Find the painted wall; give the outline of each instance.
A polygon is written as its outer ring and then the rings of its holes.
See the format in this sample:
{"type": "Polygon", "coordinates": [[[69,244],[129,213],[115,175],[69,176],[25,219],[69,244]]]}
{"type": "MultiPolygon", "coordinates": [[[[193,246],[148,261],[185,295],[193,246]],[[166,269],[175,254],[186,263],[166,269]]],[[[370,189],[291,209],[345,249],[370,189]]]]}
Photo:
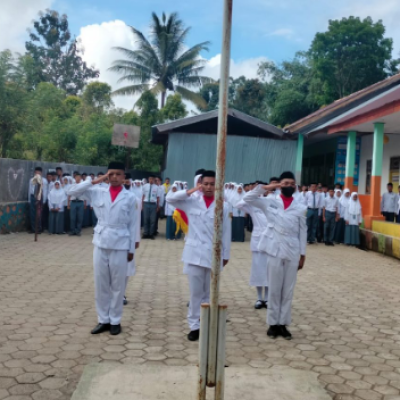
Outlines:
{"type": "Polygon", "coordinates": [[[0,233],[3,234],[13,232],[17,232],[26,231],[28,226],[29,206],[28,202],[16,202],[12,203],[0,203],[0,233]]]}
{"type": "MultiPolygon", "coordinates": [[[[386,191],[386,184],[388,183],[389,179],[390,157],[400,157],[400,135],[388,134],[389,140],[388,144],[384,144],[384,148],[382,170],[382,175],[381,194],[386,191]]],[[[366,190],[366,183],[367,161],[372,159],[373,141],[373,134],[367,136],[363,136],[361,143],[360,168],[359,185],[358,190],[360,194],[365,194],[366,190]]]]}

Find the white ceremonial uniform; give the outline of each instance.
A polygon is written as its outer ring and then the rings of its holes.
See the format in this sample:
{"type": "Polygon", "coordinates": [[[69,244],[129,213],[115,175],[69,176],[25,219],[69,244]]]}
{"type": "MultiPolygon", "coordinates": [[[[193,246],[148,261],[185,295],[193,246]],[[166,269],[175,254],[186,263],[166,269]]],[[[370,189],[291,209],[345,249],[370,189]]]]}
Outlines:
{"type": "MultiPolygon", "coordinates": [[[[135,218],[136,234],[135,245],[141,241],[141,211],[142,201],[136,195],[135,197],[135,218]]],[[[129,277],[134,276],[136,273],[136,266],[135,257],[132,261],[128,262],[127,275],[127,277],[125,285],[125,290],[126,292],[126,287],[128,283],[129,277]]]]}
{"type": "MultiPolygon", "coordinates": [[[[214,229],[214,217],[215,201],[207,208],[203,196],[188,196],[186,190],[174,192],[170,191],[166,198],[167,203],[185,212],[188,218],[189,224],[189,228],[181,260],[185,263],[183,272],[188,275],[190,294],[190,304],[188,310],[188,323],[191,331],[199,329],[200,309],[202,303],[209,303],[212,253],[214,229]]],[[[222,247],[222,260],[229,260],[230,256],[231,240],[231,220],[229,217],[229,205],[224,202],[222,247]]]]}
{"type": "Polygon", "coordinates": [[[127,253],[135,253],[135,246],[137,234],[136,205],[135,196],[123,187],[121,191],[112,203],[109,188],[93,185],[89,180],[71,187],[68,191],[68,195],[78,197],[83,195],[89,196],[93,208],[98,219],[98,223],[95,227],[93,240],[94,250],[93,256],[96,306],[99,323],[104,324],[119,325],[121,320],[123,309],[123,302],[128,264],[127,253]]]}
{"type": "Polygon", "coordinates": [[[300,257],[301,255],[305,255],[307,239],[306,212],[305,206],[293,200],[290,206],[285,211],[283,201],[280,196],[268,196],[265,200],[258,197],[266,192],[260,184],[244,196],[244,201],[261,209],[267,217],[267,227],[262,234],[258,246],[258,251],[265,251],[268,255],[269,286],[267,320],[268,325],[289,325],[291,321],[291,308],[300,257]]]}
{"type": "Polygon", "coordinates": [[[164,186],[160,185],[159,187],[158,185],[158,192],[159,202],[159,206],[160,208],[164,206],[165,198],[165,193],[164,186]]]}
{"type": "MultiPolygon", "coordinates": [[[[240,209],[244,212],[250,215],[253,223],[253,228],[251,236],[250,247],[252,254],[252,261],[249,285],[256,287],[268,287],[268,278],[267,255],[266,253],[258,250],[259,241],[262,233],[267,228],[267,220],[265,215],[262,210],[242,200],[236,204],[236,208],[240,209]]],[[[265,198],[260,198],[260,200],[267,199],[265,198]]]]}

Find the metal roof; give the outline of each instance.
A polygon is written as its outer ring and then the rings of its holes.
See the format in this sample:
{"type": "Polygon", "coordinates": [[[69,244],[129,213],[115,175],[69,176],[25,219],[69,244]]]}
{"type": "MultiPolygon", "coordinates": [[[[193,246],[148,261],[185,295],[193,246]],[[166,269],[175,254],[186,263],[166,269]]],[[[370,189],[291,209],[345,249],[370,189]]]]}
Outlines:
{"type": "Polygon", "coordinates": [[[306,135],[325,124],[329,121],[366,102],[384,92],[400,84],[400,74],[393,76],[336,101],[325,107],[293,123],[285,128],[285,133],[306,135]]]}
{"type": "MultiPolygon", "coordinates": [[[[208,134],[217,134],[218,113],[218,109],[198,115],[184,118],[162,124],[156,125],[152,127],[152,138],[151,142],[157,144],[163,144],[167,142],[169,134],[178,132],[189,134],[193,133],[208,134]]],[[[280,129],[273,125],[250,116],[235,109],[228,108],[228,135],[246,136],[253,137],[261,137],[277,139],[286,139],[285,133],[280,129]]]]}

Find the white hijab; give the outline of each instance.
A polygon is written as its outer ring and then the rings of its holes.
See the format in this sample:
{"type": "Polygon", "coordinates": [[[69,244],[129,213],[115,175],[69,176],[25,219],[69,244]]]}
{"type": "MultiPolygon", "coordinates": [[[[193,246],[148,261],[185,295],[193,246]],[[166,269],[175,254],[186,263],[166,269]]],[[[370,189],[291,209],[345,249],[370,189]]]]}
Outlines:
{"type": "Polygon", "coordinates": [[[362,209],[360,202],[358,198],[358,194],[357,192],[353,192],[351,195],[351,197],[349,203],[349,214],[353,215],[357,215],[361,214],[361,207],[362,209]],[[354,199],[354,198],[357,194],[357,200],[354,199]]]}
{"type": "Polygon", "coordinates": [[[340,199],[340,205],[343,207],[348,207],[350,201],[350,197],[346,197],[346,193],[350,193],[350,190],[347,188],[345,188],[342,195],[340,199]]]}
{"type": "Polygon", "coordinates": [[[141,185],[139,186],[136,185],[136,183],[142,184],[140,180],[134,180],[132,186],[131,185],[131,190],[137,198],[142,199],[143,192],[142,189],[141,185]]]}
{"type": "Polygon", "coordinates": [[[54,186],[52,190],[50,192],[48,197],[50,202],[57,205],[60,204],[66,200],[66,196],[65,191],[62,187],[61,189],[61,184],[57,181],[54,186]],[[58,187],[57,189],[56,183],[58,183],[58,187]]]}

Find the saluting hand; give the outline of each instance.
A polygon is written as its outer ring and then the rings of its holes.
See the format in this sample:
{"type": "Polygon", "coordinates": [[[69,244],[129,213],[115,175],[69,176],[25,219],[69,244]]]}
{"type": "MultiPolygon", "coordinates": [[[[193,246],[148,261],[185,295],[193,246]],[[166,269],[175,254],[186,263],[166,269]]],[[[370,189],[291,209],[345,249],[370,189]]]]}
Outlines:
{"type": "Polygon", "coordinates": [[[281,188],[281,184],[279,183],[273,183],[275,184],[263,185],[263,189],[266,191],[274,191],[276,189],[281,188]]]}

